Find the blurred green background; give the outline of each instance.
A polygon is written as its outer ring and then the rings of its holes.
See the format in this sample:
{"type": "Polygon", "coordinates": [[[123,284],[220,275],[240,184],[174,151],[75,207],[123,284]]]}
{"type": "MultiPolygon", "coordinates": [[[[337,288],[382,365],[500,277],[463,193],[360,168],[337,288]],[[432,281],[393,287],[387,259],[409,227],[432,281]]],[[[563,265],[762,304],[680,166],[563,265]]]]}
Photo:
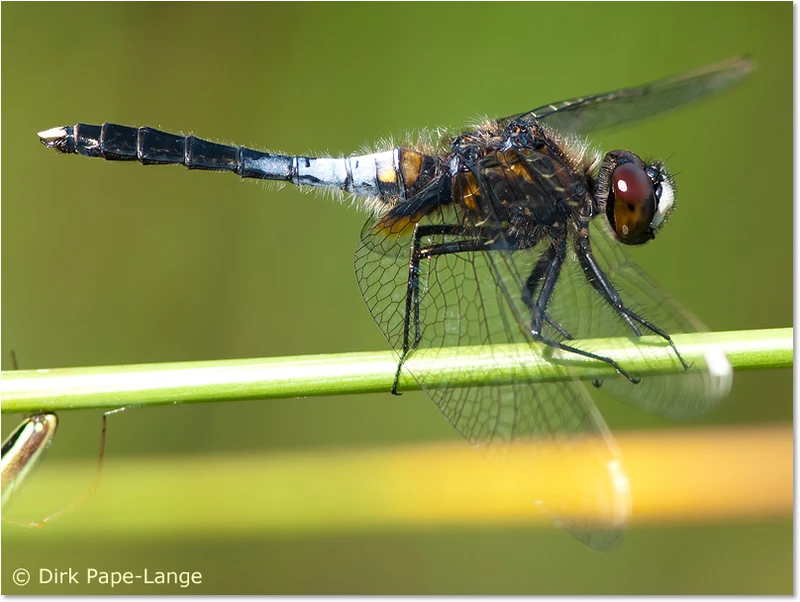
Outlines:
{"type": "MultiPolygon", "coordinates": [[[[679,209],[657,243],[630,253],[667,289],[715,330],[771,328],[792,325],[792,4],[639,4],[277,4],[2,4],[2,194],[3,370],[13,347],[24,369],[266,356],[386,349],[386,344],[360,298],[351,263],[363,218],[347,208],[290,188],[279,190],[226,175],[90,160],[48,152],[37,142],[36,131],[77,122],[146,125],[238,144],[293,153],[348,153],[388,135],[427,127],[460,125],[480,115],[503,116],[562,99],[641,83],[747,52],[758,61],[759,70],[740,87],[703,104],[593,139],[605,149],[625,147],[647,156],[666,157],[679,185],[679,209]]],[[[792,592],[792,523],[788,520],[759,524],[632,530],[621,548],[607,555],[592,552],[554,528],[447,529],[370,535],[134,542],[59,538],[56,525],[24,537],[4,538],[3,593],[110,592],[106,589],[15,588],[9,576],[17,566],[200,570],[205,584],[190,593],[782,593],[792,592]]],[[[198,456],[459,439],[424,394],[386,395],[168,407],[128,412],[111,418],[105,470],[114,471],[114,460],[132,456],[198,456]]],[[[792,421],[792,375],[788,370],[736,374],[732,397],[700,425],[792,421]]],[[[37,480],[65,459],[84,458],[90,483],[99,432],[99,413],[65,412],[56,442],[37,480]]],[[[675,428],[620,403],[600,401],[611,429],[675,428]]],[[[4,436],[20,418],[3,416],[4,436]]],[[[131,587],[119,593],[179,591],[131,587]]]]}

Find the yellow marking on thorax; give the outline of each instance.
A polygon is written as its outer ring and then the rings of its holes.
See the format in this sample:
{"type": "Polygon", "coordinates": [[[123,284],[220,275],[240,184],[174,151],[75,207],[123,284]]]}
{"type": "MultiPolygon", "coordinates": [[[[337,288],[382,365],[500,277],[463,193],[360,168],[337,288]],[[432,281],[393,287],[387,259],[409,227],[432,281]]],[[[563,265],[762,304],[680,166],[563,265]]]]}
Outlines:
{"type": "Polygon", "coordinates": [[[462,202],[468,210],[475,213],[479,213],[479,186],[474,174],[470,172],[458,174],[453,181],[453,198],[456,203],[462,202]]]}

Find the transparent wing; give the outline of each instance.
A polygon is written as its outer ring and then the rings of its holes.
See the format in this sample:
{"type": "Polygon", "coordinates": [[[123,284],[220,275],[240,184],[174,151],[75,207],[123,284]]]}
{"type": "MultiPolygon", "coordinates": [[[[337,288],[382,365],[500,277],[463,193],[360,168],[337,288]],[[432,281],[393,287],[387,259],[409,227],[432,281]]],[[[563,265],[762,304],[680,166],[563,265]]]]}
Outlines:
{"type": "Polygon", "coordinates": [[[623,89],[612,92],[572,99],[541,107],[529,112],[500,120],[503,124],[515,118],[532,118],[544,121],[557,130],[578,133],[602,130],[654,115],[692,101],[711,93],[722,90],[738,82],[755,69],[756,63],[747,57],[736,57],[725,61],[706,66],[697,70],[664,78],[642,86],[623,89]]]}
{"type": "MultiPolygon", "coordinates": [[[[513,361],[522,375],[535,371],[522,355],[541,352],[532,345],[527,324],[529,317],[520,297],[521,275],[530,269],[529,265],[518,266],[511,252],[499,250],[440,254],[422,261],[419,266],[418,302],[410,302],[409,265],[414,238],[414,227],[454,225],[468,223],[458,207],[447,205],[420,218],[366,225],[355,258],[356,275],[369,310],[399,357],[402,352],[406,330],[417,331],[415,316],[418,312],[419,348],[427,350],[423,357],[435,359],[438,349],[457,354],[467,346],[522,343],[516,352],[506,347],[491,347],[489,362],[508,364],[513,361]],[[409,327],[406,322],[407,308],[412,317],[409,327]]],[[[556,445],[557,455],[568,454],[574,445],[588,445],[591,468],[581,473],[582,507],[599,509],[605,517],[600,525],[588,518],[559,522],[573,535],[594,548],[608,548],[616,542],[629,512],[629,492],[615,445],[582,384],[576,381],[532,385],[524,378],[519,383],[461,388],[433,385],[430,360],[415,360],[413,352],[404,365],[456,429],[473,444],[492,444],[492,456],[514,447],[497,444],[540,439],[556,445]]],[[[539,491],[537,497],[550,512],[561,517],[574,514],[563,510],[567,506],[574,509],[575,500],[560,500],[557,494],[539,491]]],[[[421,248],[430,248],[470,237],[431,233],[418,241],[421,248]]],[[[531,462],[550,463],[554,448],[551,444],[548,453],[529,457],[531,462]]],[[[413,214],[419,209],[412,198],[405,208],[399,207],[396,214],[413,214]]]]}
{"type": "MultiPolygon", "coordinates": [[[[694,360],[689,369],[666,375],[646,375],[636,384],[622,376],[605,379],[600,385],[602,390],[646,412],[675,420],[691,419],[708,411],[720,402],[730,391],[732,380],[730,364],[720,351],[708,349],[704,360],[694,360]]],[[[588,282],[574,250],[570,249],[562,267],[559,278],[547,307],[547,315],[559,328],[546,324],[542,334],[548,339],[569,344],[583,350],[602,355],[601,349],[592,340],[616,337],[637,338],[631,327],[621,316],[588,282]]],[[[601,269],[621,298],[625,307],[654,326],[671,335],[706,331],[705,325],[672,298],[645,272],[627,257],[620,244],[613,239],[601,217],[590,225],[590,237],[593,253],[601,269]]],[[[532,264],[540,254],[537,248],[516,252],[502,260],[513,263],[521,269],[532,264]]],[[[653,346],[670,349],[669,343],[647,328],[637,324],[641,333],[653,346]]],[[[638,361],[647,365],[649,347],[644,347],[638,361]]],[[[636,377],[636,369],[620,361],[621,367],[636,377]]],[[[523,282],[527,274],[519,274],[517,282],[523,282]]],[[[496,254],[493,258],[496,264],[501,261],[496,254]]],[[[681,361],[675,354],[675,364],[681,361]]]]}
{"type": "MultiPolygon", "coordinates": [[[[669,375],[648,376],[636,385],[624,378],[610,379],[603,382],[602,389],[648,412],[672,419],[689,419],[708,411],[727,395],[733,382],[728,360],[709,349],[706,360],[695,360],[689,370],[669,375]]],[[[703,323],[672,298],[644,271],[627,257],[621,245],[611,238],[605,223],[595,220],[591,227],[593,251],[602,269],[609,278],[627,307],[671,335],[707,331],[703,323]]],[[[584,298],[593,292],[575,283],[570,294],[556,299],[555,312],[562,316],[583,315],[574,335],[581,338],[616,336],[633,336],[631,329],[618,318],[596,294],[591,302],[584,298]]],[[[575,261],[564,276],[579,282],[585,279],[575,261]]],[[[658,342],[659,346],[667,346],[667,342],[658,342]]],[[[643,329],[642,335],[653,334],[643,329]]],[[[564,286],[571,286],[565,279],[564,286]]]]}

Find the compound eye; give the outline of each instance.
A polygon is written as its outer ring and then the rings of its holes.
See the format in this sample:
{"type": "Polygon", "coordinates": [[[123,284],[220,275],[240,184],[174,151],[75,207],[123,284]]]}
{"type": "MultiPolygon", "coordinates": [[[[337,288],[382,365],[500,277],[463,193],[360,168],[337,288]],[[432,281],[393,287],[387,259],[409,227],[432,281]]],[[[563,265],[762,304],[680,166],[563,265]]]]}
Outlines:
{"type": "Polygon", "coordinates": [[[652,181],[643,168],[632,162],[625,162],[616,167],[612,176],[612,182],[614,198],[613,203],[613,227],[620,241],[627,244],[641,244],[653,238],[653,233],[650,226],[656,210],[656,203],[652,181]]]}

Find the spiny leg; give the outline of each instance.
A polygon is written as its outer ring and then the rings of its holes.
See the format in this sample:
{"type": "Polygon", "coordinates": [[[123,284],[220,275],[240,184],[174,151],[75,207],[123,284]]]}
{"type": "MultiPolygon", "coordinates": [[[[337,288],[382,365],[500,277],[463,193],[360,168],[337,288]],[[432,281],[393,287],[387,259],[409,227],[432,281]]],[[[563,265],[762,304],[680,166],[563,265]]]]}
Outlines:
{"type": "Polygon", "coordinates": [[[567,351],[592,359],[604,362],[610,365],[620,374],[636,385],[641,380],[632,376],[617,363],[614,359],[583,350],[547,337],[543,333],[544,322],[555,323],[547,317],[547,309],[558,281],[566,254],[566,237],[554,241],[534,268],[526,284],[526,290],[523,294],[524,299],[533,300],[536,285],[539,289],[535,302],[531,303],[532,319],[530,333],[534,339],[548,346],[567,351]]]}
{"type": "MultiPolygon", "coordinates": [[[[553,261],[553,255],[554,251],[552,246],[540,256],[527,280],[522,292],[522,300],[529,309],[534,310],[535,306],[533,296],[537,286],[544,277],[553,261]]],[[[558,322],[554,320],[545,311],[544,319],[547,323],[566,339],[573,339],[572,335],[561,326],[558,322]]]]}
{"type": "Polygon", "coordinates": [[[599,265],[592,252],[588,236],[588,229],[583,229],[578,237],[577,250],[578,258],[587,279],[603,298],[628,325],[637,336],[642,337],[641,330],[637,327],[637,323],[667,341],[684,368],[688,370],[690,366],[679,353],[670,335],[663,329],[643,318],[624,305],[621,297],[599,265]]]}
{"type": "Polygon", "coordinates": [[[411,251],[408,274],[404,320],[403,347],[391,390],[393,395],[400,395],[397,390],[401,370],[408,355],[416,349],[422,337],[420,325],[420,300],[419,295],[420,261],[437,256],[457,253],[486,251],[501,248],[506,248],[507,242],[503,242],[499,232],[493,231],[481,233],[489,237],[478,239],[472,238],[447,242],[425,247],[421,247],[421,238],[428,236],[466,236],[471,234],[465,226],[448,224],[436,225],[418,225],[415,228],[412,236],[411,251]],[[411,339],[412,326],[414,331],[413,343],[411,339]]]}

